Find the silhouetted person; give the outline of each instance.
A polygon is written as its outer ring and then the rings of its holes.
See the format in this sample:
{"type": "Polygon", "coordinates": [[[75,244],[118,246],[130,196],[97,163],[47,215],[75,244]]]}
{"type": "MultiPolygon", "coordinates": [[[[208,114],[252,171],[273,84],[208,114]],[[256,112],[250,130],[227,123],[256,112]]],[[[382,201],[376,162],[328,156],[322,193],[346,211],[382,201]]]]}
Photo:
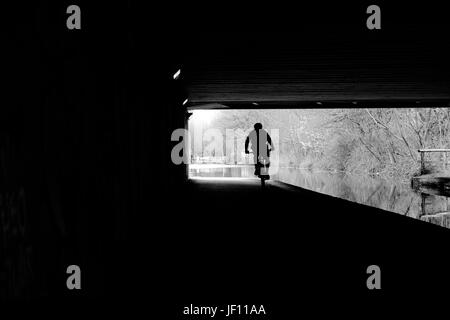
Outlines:
{"type": "Polygon", "coordinates": [[[254,175],[260,175],[261,171],[261,167],[266,168],[266,174],[270,165],[270,152],[274,150],[271,138],[267,131],[262,129],[262,124],[257,122],[254,126],[254,130],[250,132],[245,141],[245,153],[249,154],[248,148],[250,143],[251,151],[252,149],[253,154],[255,169],[254,175]]]}

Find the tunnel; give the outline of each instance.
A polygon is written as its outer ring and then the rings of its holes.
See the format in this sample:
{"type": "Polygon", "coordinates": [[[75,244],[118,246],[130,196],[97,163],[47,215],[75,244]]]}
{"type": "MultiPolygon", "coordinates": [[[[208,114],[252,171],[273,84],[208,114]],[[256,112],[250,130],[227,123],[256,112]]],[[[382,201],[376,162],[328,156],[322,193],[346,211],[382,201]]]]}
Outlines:
{"type": "MultiPolygon", "coordinates": [[[[166,310],[170,319],[182,319],[180,308],[200,300],[218,303],[266,303],[279,319],[293,316],[299,308],[322,310],[324,300],[330,301],[329,308],[346,305],[336,298],[370,304],[374,298],[384,305],[406,292],[405,299],[432,296],[427,293],[448,288],[446,252],[448,229],[411,216],[423,204],[436,211],[447,206],[408,192],[400,210],[390,200],[404,195],[400,187],[373,183],[378,170],[360,165],[372,176],[345,181],[336,175],[323,177],[320,173],[297,174],[298,166],[316,166],[314,134],[327,146],[335,147],[322,154],[350,158],[348,149],[336,143],[338,135],[323,136],[324,120],[339,119],[363,130],[365,140],[393,136],[403,153],[397,155],[394,143],[387,146],[393,164],[401,156],[415,158],[418,151],[404,145],[399,126],[388,127],[381,116],[400,117],[411,120],[405,127],[429,114],[445,116],[450,104],[449,43],[442,36],[448,28],[446,20],[423,9],[394,9],[385,15],[382,30],[368,30],[365,25],[365,6],[342,5],[283,10],[271,6],[229,5],[204,16],[196,5],[144,8],[131,1],[117,5],[80,4],[86,23],[79,32],[66,30],[66,8],[43,2],[10,15],[12,28],[4,39],[4,102],[0,110],[0,211],[1,215],[0,270],[0,298],[35,299],[73,309],[75,304],[83,311],[94,304],[102,313],[115,314],[116,308],[148,313],[150,301],[157,311],[166,310]],[[262,116],[264,128],[280,130],[283,139],[300,125],[289,127],[289,117],[299,116],[311,134],[297,143],[278,145],[287,167],[280,174],[272,174],[264,189],[253,173],[225,174],[224,165],[230,170],[242,166],[236,150],[228,159],[218,160],[219,156],[195,154],[183,133],[194,128],[192,121],[199,110],[234,115],[232,129],[246,130],[262,116]],[[372,265],[381,266],[385,296],[366,289],[367,269],[372,265]],[[71,264],[81,266],[83,281],[82,290],[67,290],[67,269],[71,264]],[[202,177],[202,166],[209,163],[219,168],[222,176],[202,177]],[[289,158],[296,147],[304,157],[311,156],[309,163],[289,158]],[[184,151],[176,153],[187,161],[173,162],[172,153],[178,145],[184,151]],[[268,121],[277,114],[285,120],[276,126],[268,121]],[[422,12],[429,19],[418,19],[422,12]]],[[[356,134],[351,141],[360,147],[350,155],[374,154],[370,161],[376,164],[379,153],[356,134]]],[[[335,128],[335,132],[345,131],[351,125],[335,128]]],[[[337,173],[346,161],[332,167],[337,173]]]]}

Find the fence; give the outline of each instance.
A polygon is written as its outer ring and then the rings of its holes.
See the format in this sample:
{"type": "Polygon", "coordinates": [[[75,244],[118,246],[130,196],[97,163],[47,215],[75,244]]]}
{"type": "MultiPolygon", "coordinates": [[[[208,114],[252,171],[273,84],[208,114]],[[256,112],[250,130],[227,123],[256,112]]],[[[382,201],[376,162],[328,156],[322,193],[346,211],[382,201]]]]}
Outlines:
{"type": "Polygon", "coordinates": [[[443,153],[443,168],[441,168],[445,171],[447,168],[447,153],[450,152],[450,149],[419,149],[418,151],[420,154],[420,162],[421,160],[420,173],[421,175],[426,173],[425,165],[426,161],[425,156],[427,153],[443,153]]]}

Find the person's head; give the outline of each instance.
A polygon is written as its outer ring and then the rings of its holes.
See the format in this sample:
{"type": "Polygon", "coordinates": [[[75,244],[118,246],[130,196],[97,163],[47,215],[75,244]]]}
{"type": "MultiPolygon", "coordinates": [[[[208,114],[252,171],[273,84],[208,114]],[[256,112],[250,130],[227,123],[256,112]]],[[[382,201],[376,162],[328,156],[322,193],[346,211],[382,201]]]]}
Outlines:
{"type": "Polygon", "coordinates": [[[255,123],[254,125],[254,129],[257,130],[263,129],[261,128],[263,127],[261,123],[255,123]]]}

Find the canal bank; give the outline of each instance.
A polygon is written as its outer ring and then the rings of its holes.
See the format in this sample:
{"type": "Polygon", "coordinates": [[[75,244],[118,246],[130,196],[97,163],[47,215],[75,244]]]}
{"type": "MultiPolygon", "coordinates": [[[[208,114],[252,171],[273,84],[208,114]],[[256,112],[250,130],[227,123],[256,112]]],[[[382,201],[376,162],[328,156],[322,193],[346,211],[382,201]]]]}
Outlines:
{"type": "MultiPolygon", "coordinates": [[[[306,169],[286,168],[280,168],[276,171],[271,168],[271,181],[279,181],[294,186],[369,206],[396,213],[409,217],[437,224],[446,227],[450,227],[448,218],[444,216],[429,217],[447,210],[448,196],[441,194],[431,194],[417,191],[406,183],[402,183],[397,180],[391,179],[374,178],[340,172],[318,171],[311,171],[306,169]]],[[[251,166],[245,165],[236,166],[230,165],[194,165],[190,170],[191,177],[228,178],[254,178],[251,166]]]]}

